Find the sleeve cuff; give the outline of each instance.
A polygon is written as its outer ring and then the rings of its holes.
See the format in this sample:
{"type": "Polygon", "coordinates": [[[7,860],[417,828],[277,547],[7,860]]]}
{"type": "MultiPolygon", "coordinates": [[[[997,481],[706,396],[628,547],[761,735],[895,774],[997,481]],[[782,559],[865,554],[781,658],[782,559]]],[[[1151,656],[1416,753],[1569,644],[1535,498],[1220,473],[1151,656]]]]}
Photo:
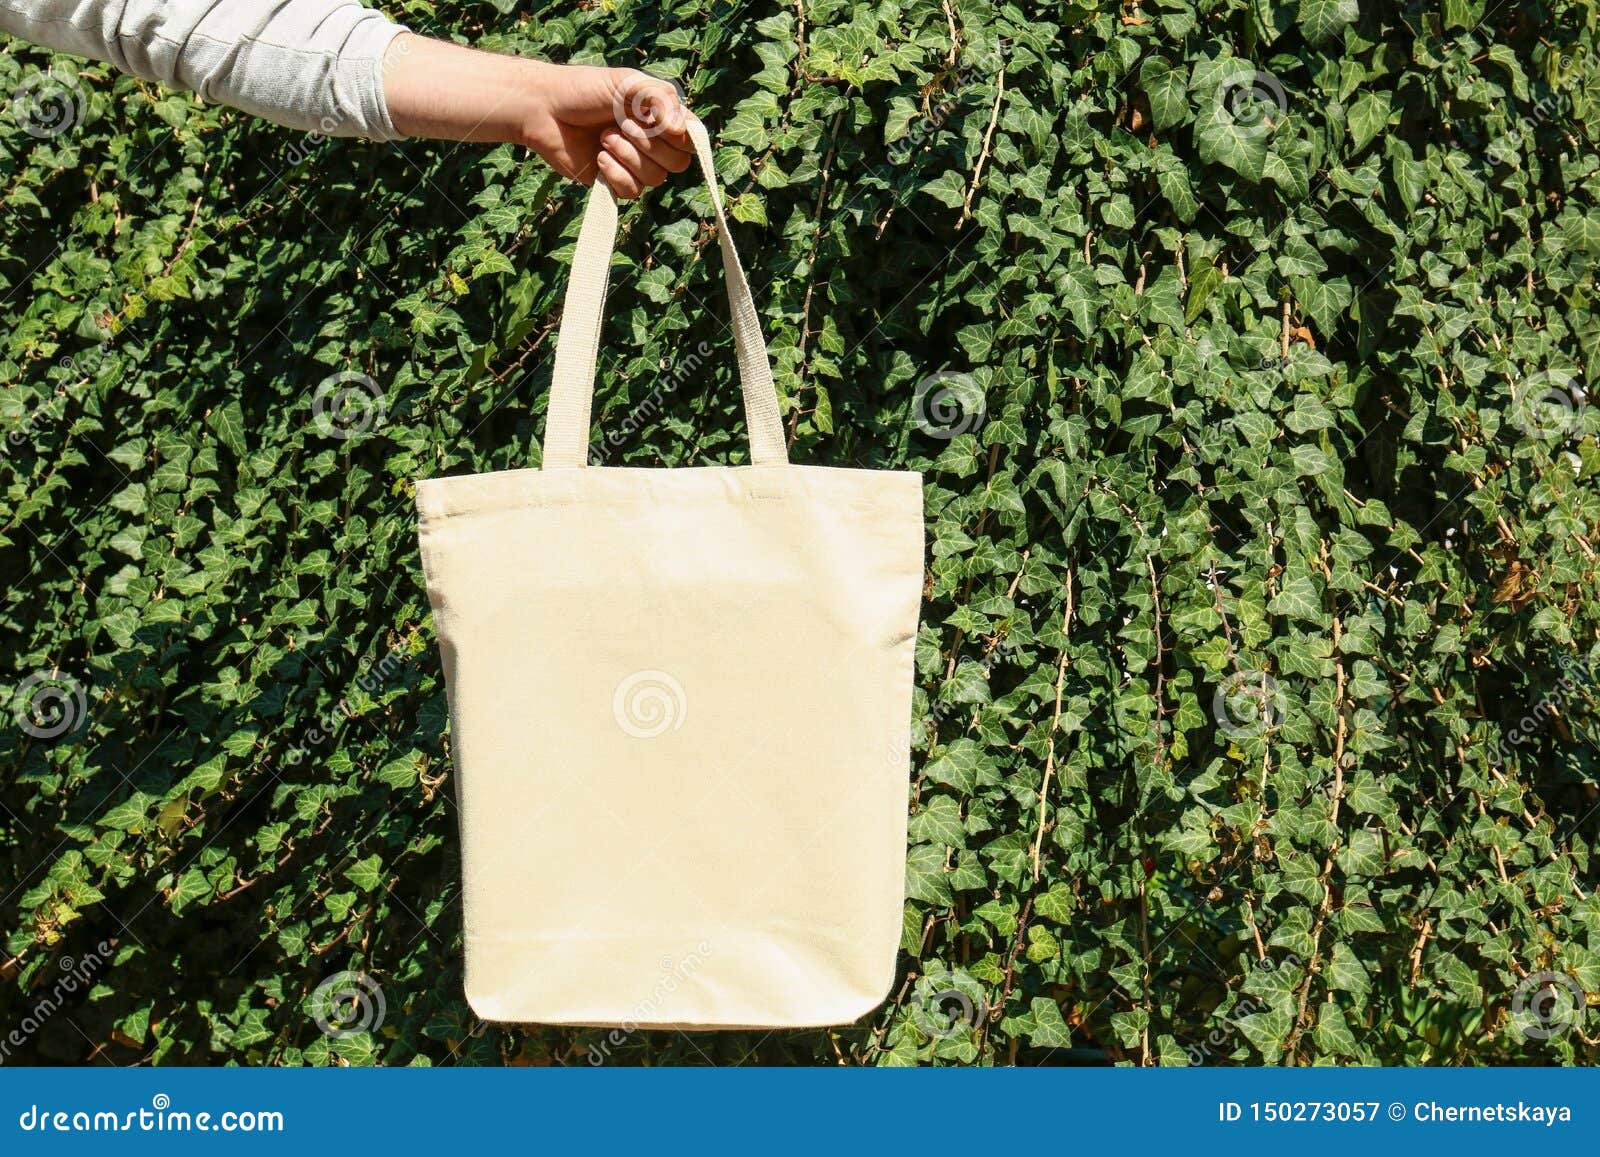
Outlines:
{"type": "Polygon", "coordinates": [[[338,129],[329,135],[361,137],[378,141],[403,140],[403,135],[396,130],[388,110],[385,89],[385,59],[390,46],[397,36],[410,31],[406,26],[392,22],[381,14],[369,10],[365,17],[354,27],[340,52],[335,74],[335,95],[337,103],[344,114],[338,129]]]}

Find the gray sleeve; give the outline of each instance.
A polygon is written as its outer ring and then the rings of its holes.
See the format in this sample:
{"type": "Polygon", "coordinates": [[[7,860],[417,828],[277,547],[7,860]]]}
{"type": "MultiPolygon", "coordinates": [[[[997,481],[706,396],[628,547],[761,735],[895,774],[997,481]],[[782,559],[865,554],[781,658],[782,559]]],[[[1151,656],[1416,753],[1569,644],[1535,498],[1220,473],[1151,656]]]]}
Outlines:
{"type": "Polygon", "coordinates": [[[109,62],[118,69],[168,87],[193,91],[208,102],[228,105],[288,127],[331,135],[387,140],[399,137],[389,116],[383,89],[383,58],[390,43],[404,28],[354,0],[0,0],[0,31],[61,51],[109,62]]]}

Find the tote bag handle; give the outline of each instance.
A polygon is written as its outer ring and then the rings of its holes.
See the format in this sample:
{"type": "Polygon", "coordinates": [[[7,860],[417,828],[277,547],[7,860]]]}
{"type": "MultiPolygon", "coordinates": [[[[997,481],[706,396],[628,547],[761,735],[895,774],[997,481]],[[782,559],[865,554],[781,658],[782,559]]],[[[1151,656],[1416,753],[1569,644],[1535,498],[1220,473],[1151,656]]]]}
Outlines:
{"type": "MultiPolygon", "coordinates": [[[[598,345],[617,223],[617,203],[603,177],[597,177],[589,196],[576,247],[558,335],[543,457],[544,469],[586,467],[598,345]]],[[[709,137],[703,123],[691,116],[686,122],[714,208],[743,393],[752,462],[757,465],[784,465],[788,462],[774,379],[751,292],[734,246],[715,172],[709,137]]]]}

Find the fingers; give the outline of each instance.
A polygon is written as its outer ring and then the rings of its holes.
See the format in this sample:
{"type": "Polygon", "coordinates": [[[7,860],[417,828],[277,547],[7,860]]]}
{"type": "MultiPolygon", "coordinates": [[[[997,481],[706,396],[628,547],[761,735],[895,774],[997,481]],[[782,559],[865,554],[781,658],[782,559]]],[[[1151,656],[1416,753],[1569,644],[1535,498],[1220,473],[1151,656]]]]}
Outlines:
{"type": "Polygon", "coordinates": [[[669,143],[665,136],[651,136],[644,127],[630,120],[617,129],[603,130],[600,139],[602,152],[621,164],[641,187],[654,187],[664,182],[670,173],[682,172],[688,168],[692,158],[690,153],[669,143]]]}
{"type": "Polygon", "coordinates": [[[615,130],[608,130],[601,135],[602,150],[624,166],[641,186],[653,187],[662,183],[667,175],[665,168],[650,158],[643,149],[635,145],[619,132],[615,130]]]}
{"type": "Polygon", "coordinates": [[[692,145],[676,143],[665,134],[654,136],[636,122],[628,121],[621,126],[621,133],[634,148],[669,172],[682,172],[688,168],[693,156],[692,145]]]}
{"type": "Polygon", "coordinates": [[[684,171],[690,164],[690,155],[645,135],[636,126],[620,130],[610,129],[603,131],[600,138],[602,151],[617,161],[644,187],[654,187],[664,182],[670,173],[684,171]]]}
{"type": "Polygon", "coordinates": [[[612,191],[618,198],[629,199],[639,196],[643,188],[638,178],[609,152],[602,149],[597,156],[597,166],[612,191]]]}

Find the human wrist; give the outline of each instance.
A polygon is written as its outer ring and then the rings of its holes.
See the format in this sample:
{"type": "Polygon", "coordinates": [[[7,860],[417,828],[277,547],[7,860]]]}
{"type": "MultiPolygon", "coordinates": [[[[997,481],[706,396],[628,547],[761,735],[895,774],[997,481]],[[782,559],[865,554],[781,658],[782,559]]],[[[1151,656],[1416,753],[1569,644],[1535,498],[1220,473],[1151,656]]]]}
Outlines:
{"type": "Polygon", "coordinates": [[[544,61],[515,57],[506,59],[515,63],[514,72],[508,77],[509,87],[516,97],[510,103],[510,114],[503,141],[544,153],[559,141],[551,140],[556,128],[555,105],[560,83],[561,66],[544,61]]]}

